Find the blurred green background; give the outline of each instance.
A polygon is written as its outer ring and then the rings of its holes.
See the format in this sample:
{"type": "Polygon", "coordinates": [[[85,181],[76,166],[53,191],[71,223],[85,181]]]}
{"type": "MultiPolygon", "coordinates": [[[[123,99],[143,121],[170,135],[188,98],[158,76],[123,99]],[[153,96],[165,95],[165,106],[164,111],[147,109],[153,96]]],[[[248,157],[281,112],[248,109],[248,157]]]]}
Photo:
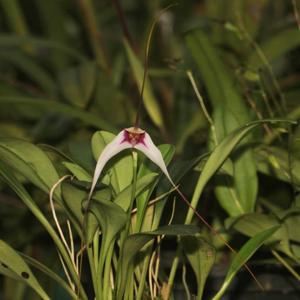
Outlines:
{"type": "MultiPolygon", "coordinates": [[[[91,135],[98,129],[116,133],[122,129],[133,125],[140,100],[139,89],[143,76],[145,48],[152,22],[163,8],[173,3],[169,1],[101,0],[0,0],[0,136],[18,138],[38,144],[56,163],[63,153],[92,173],[94,163],[90,148],[91,135]]],[[[274,118],[298,120],[300,115],[300,23],[298,13],[300,2],[296,0],[279,1],[265,0],[210,0],[204,1],[179,1],[159,18],[151,43],[148,61],[148,80],[144,95],[144,104],[140,110],[141,128],[146,129],[156,144],[169,143],[175,145],[176,153],[173,170],[179,165],[194,162],[234,129],[252,120],[274,118]],[[188,76],[188,70],[194,79],[215,126],[215,131],[204,114],[188,76]]],[[[300,163],[300,126],[277,128],[265,124],[250,137],[245,147],[251,147],[253,151],[235,153],[234,166],[226,165],[225,172],[231,174],[233,167],[236,188],[220,177],[206,189],[200,209],[213,222],[223,222],[227,217],[227,228],[233,228],[229,218],[247,215],[250,223],[259,218],[264,225],[275,215],[281,222],[287,222],[288,230],[285,236],[290,242],[288,249],[279,249],[291,260],[291,264],[298,266],[300,259],[300,234],[293,229],[300,225],[299,211],[300,163]],[[241,211],[235,203],[231,193],[235,193],[241,202],[241,211]]],[[[60,269],[55,250],[39,224],[6,185],[0,181],[0,237],[16,248],[45,261],[54,268],[60,269]]],[[[24,296],[24,286],[1,278],[1,286],[6,299],[34,299],[35,295],[24,296]]],[[[38,204],[49,214],[48,196],[20,177],[38,204]]],[[[193,191],[195,176],[203,166],[196,163],[196,169],[182,183],[183,188],[189,197],[193,191]]],[[[251,230],[242,224],[234,229],[246,236],[251,236],[251,230]]],[[[58,171],[63,175],[67,170],[57,163],[58,171]]],[[[183,218],[179,211],[175,217],[179,222],[183,218]]],[[[54,295],[52,299],[63,299],[62,295],[54,295]]]]}

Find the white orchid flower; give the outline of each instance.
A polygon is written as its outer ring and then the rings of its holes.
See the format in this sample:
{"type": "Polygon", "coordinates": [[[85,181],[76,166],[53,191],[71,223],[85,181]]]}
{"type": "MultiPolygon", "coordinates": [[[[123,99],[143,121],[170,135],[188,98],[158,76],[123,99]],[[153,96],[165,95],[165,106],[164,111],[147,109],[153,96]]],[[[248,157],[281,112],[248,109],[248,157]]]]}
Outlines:
{"type": "Polygon", "coordinates": [[[149,134],[145,131],[137,127],[131,127],[123,130],[108,144],[105,147],[101,153],[97,161],[96,167],[94,173],[91,187],[88,199],[91,199],[94,190],[97,182],[107,162],[113,157],[122,151],[131,148],[136,149],[144,153],[152,162],[158,166],[172,184],[174,186],[175,186],[169,174],[161,153],[159,149],[155,145],[152,140],[149,134]]]}

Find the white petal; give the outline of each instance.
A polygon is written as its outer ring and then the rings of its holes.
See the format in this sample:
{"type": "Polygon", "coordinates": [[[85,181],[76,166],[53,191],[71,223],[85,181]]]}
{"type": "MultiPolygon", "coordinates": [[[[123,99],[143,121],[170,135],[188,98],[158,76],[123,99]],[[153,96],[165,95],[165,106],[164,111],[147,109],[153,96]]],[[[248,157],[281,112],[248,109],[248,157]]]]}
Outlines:
{"type": "Polygon", "coordinates": [[[155,145],[152,140],[150,136],[145,131],[145,137],[143,141],[143,143],[139,143],[134,146],[134,147],[142,152],[154,163],[158,166],[168,179],[174,187],[175,185],[171,178],[169,174],[166,166],[161,153],[160,151],[155,145]]]}
{"type": "Polygon", "coordinates": [[[108,161],[117,154],[125,149],[131,148],[132,146],[129,142],[125,141],[124,140],[124,134],[125,130],[123,130],[108,144],[105,147],[101,153],[97,161],[97,164],[94,172],[93,179],[88,199],[90,199],[93,193],[94,189],[103,169],[108,161]]]}

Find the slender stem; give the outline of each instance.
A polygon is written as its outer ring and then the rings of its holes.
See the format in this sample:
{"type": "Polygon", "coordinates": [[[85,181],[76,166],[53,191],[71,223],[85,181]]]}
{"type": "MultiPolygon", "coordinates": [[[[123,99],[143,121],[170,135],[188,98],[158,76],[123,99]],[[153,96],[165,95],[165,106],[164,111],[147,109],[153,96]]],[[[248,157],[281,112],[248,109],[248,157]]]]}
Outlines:
{"type": "Polygon", "coordinates": [[[214,143],[214,145],[217,145],[218,143],[217,134],[216,136],[216,131],[214,123],[207,110],[202,96],[201,95],[198,89],[192,73],[190,70],[187,70],[186,73],[191,83],[197,98],[198,99],[202,110],[207,120],[210,125],[214,143]]]}
{"type": "Polygon", "coordinates": [[[119,18],[122,28],[124,35],[126,38],[129,44],[137,55],[138,52],[138,49],[136,44],[133,39],[130,33],[127,22],[126,17],[122,8],[120,4],[119,0],[112,0],[112,2],[115,8],[119,18]]]}
{"type": "Polygon", "coordinates": [[[148,253],[144,260],[142,272],[139,283],[137,295],[136,300],[142,300],[143,295],[144,291],[144,289],[146,281],[147,272],[151,256],[150,257],[150,253],[148,253]]]}
{"type": "Polygon", "coordinates": [[[259,46],[252,38],[246,29],[239,8],[239,1],[235,0],[235,13],[239,28],[239,29],[243,36],[250,44],[254,49],[256,51],[259,58],[265,66],[269,73],[273,84],[278,95],[280,99],[280,103],[278,105],[282,107],[283,112],[287,112],[286,104],[286,100],[285,97],[282,92],[279,84],[277,80],[272,67],[261,48],[259,46]]]}
{"type": "Polygon", "coordinates": [[[300,276],[289,264],[277,251],[273,250],[271,252],[275,257],[289,272],[300,282],[300,276]]]}
{"type": "Polygon", "coordinates": [[[175,257],[173,260],[173,261],[170,272],[168,278],[168,297],[167,295],[166,299],[169,299],[170,294],[173,287],[174,282],[176,273],[179,263],[181,253],[181,249],[178,245],[176,252],[175,257]]]}
{"type": "Polygon", "coordinates": [[[100,233],[98,228],[97,230],[94,237],[93,242],[94,261],[94,264],[96,267],[97,268],[99,261],[99,235],[100,233]]]}
{"type": "Polygon", "coordinates": [[[90,269],[91,273],[92,281],[95,294],[95,299],[98,300],[102,300],[102,298],[99,291],[103,290],[102,289],[102,280],[98,281],[97,278],[96,266],[94,264],[94,255],[96,255],[93,251],[91,247],[87,246],[87,250],[86,250],[89,262],[90,269]]]}
{"type": "Polygon", "coordinates": [[[111,289],[109,291],[110,283],[110,273],[112,269],[112,258],[114,250],[114,246],[115,244],[116,243],[112,242],[110,248],[109,248],[105,259],[105,263],[103,279],[103,292],[102,299],[105,299],[105,297],[110,298],[107,296],[112,294],[111,289]]]}
{"type": "Polygon", "coordinates": [[[147,77],[148,71],[148,61],[150,48],[151,38],[152,38],[155,27],[158,22],[158,21],[163,14],[172,7],[176,5],[177,4],[172,4],[160,11],[160,12],[156,17],[152,23],[147,41],[145,53],[144,58],[144,73],[142,83],[140,96],[140,100],[138,106],[135,123],[134,122],[134,127],[138,128],[139,127],[140,119],[140,111],[142,106],[143,100],[143,95],[147,77]]]}
{"type": "Polygon", "coordinates": [[[186,265],[184,264],[182,268],[182,280],[183,284],[186,294],[186,298],[187,300],[191,300],[191,296],[188,285],[186,279],[186,265]]]}

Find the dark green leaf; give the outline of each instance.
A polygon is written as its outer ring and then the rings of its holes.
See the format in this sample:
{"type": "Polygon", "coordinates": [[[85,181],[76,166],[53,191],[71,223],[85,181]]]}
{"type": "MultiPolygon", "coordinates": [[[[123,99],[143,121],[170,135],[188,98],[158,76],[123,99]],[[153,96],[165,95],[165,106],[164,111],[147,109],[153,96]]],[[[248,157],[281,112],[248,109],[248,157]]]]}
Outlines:
{"type": "Polygon", "coordinates": [[[197,295],[197,299],[201,300],[202,298],[204,288],[206,280],[213,265],[215,261],[216,253],[215,248],[207,242],[200,236],[186,236],[181,238],[182,243],[181,243],[187,257],[192,267],[197,279],[197,288],[198,290],[197,295]]]}
{"type": "Polygon", "coordinates": [[[272,236],[281,226],[275,226],[258,233],[245,244],[237,254],[233,260],[231,264],[223,284],[218,293],[214,296],[213,300],[217,300],[221,298],[231,282],[236,274],[242,266],[246,263],[262,244],[272,236]]]}
{"type": "Polygon", "coordinates": [[[7,268],[15,274],[20,280],[28,285],[36,291],[40,296],[44,300],[50,300],[49,296],[45,292],[28,266],[19,254],[12,248],[7,244],[4,241],[0,240],[0,260],[2,267],[7,268]]]}

